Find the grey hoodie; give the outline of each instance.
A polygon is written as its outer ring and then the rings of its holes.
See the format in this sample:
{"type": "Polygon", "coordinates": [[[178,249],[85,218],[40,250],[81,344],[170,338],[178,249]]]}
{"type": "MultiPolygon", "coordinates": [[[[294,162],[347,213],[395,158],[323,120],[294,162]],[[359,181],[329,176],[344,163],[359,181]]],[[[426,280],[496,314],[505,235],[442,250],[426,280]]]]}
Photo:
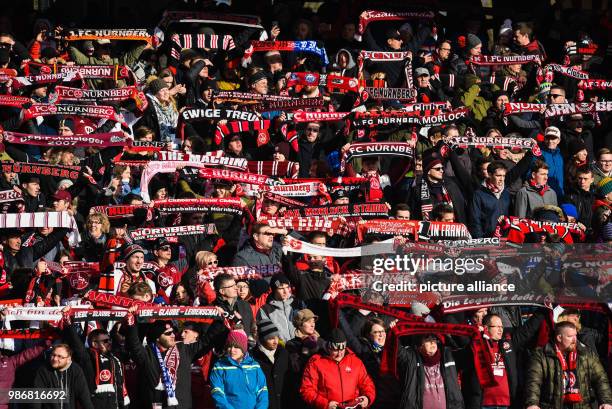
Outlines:
{"type": "Polygon", "coordinates": [[[341,75],[343,76],[347,76],[345,75],[347,71],[355,71],[352,69],[356,66],[356,62],[355,62],[351,52],[347,49],[339,49],[334,58],[335,63],[339,65],[339,59],[340,53],[344,53],[348,54],[348,63],[346,68],[341,70],[341,75]]]}
{"type": "Polygon", "coordinates": [[[549,205],[558,206],[557,196],[554,190],[549,187],[546,191],[543,196],[535,190],[536,189],[527,183],[518,191],[515,200],[515,216],[523,218],[531,218],[534,210],[539,207],[549,205]]]}
{"type": "Polygon", "coordinates": [[[286,300],[282,301],[270,298],[266,304],[260,308],[257,314],[257,323],[263,319],[270,319],[278,329],[280,334],[279,338],[285,342],[290,340],[295,337],[295,328],[293,325],[293,319],[298,310],[292,307],[292,303],[295,301],[293,295],[286,300]]]}

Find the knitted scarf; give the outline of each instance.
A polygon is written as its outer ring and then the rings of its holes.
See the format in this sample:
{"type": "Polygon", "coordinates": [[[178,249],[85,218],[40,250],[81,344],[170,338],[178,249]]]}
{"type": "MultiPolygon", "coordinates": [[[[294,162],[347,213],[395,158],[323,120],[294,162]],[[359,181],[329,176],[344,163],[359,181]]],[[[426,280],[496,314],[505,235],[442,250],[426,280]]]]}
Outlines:
{"type": "Polygon", "coordinates": [[[231,35],[201,34],[174,34],[171,39],[170,61],[170,65],[176,66],[180,58],[180,53],[182,49],[189,49],[193,48],[223,50],[231,50],[235,48],[235,44],[231,35]]]}
{"type": "Polygon", "coordinates": [[[394,12],[371,10],[365,10],[360,14],[359,19],[358,31],[355,37],[358,41],[361,41],[361,36],[370,22],[381,21],[400,21],[412,19],[421,20],[432,20],[435,16],[434,12],[430,11],[416,11],[394,12]]]}
{"type": "Polygon", "coordinates": [[[175,107],[170,103],[164,106],[155,96],[149,95],[155,110],[160,129],[160,140],[173,140],[176,132],[176,128],[179,116],[175,107]]]}
{"type": "Polygon", "coordinates": [[[576,404],[582,402],[582,398],[580,393],[579,378],[577,371],[577,351],[573,351],[568,354],[568,360],[555,343],[555,349],[556,355],[560,362],[563,373],[563,402],[566,404],[576,404]]]}
{"type": "Polygon", "coordinates": [[[504,184],[500,187],[494,184],[490,183],[488,179],[487,178],[484,182],[483,180],[483,185],[487,188],[499,199],[502,193],[505,188],[504,184]]]}
{"type": "MultiPolygon", "coordinates": [[[[430,183],[426,177],[422,177],[420,184],[420,188],[421,210],[423,220],[429,220],[430,213],[433,209],[434,205],[434,199],[432,196],[430,183]]],[[[446,189],[443,181],[438,183],[434,186],[441,188],[441,194],[436,197],[435,200],[436,204],[441,203],[447,204],[453,207],[453,204],[451,198],[446,189]]]]}
{"type": "Polygon", "coordinates": [[[347,217],[355,216],[360,217],[372,216],[377,217],[387,216],[389,209],[385,203],[365,203],[363,204],[354,204],[330,206],[322,206],[293,209],[284,212],[283,217],[330,217],[334,216],[338,217],[342,216],[347,217]]]}
{"type": "Polygon", "coordinates": [[[151,42],[151,35],[147,29],[110,29],[107,28],[103,29],[74,29],[68,32],[68,34],[63,40],[70,41],[97,40],[101,39],[116,40],[137,40],[151,42]]]}
{"type": "Polygon", "coordinates": [[[547,185],[538,185],[533,178],[529,182],[529,184],[539,195],[543,197],[545,194],[547,190],[548,192],[549,186],[547,185]]]}
{"type": "Polygon", "coordinates": [[[378,100],[392,100],[409,101],[413,101],[416,97],[416,90],[412,88],[392,88],[370,87],[366,87],[365,90],[367,93],[369,98],[372,98],[378,100]]]}
{"type": "Polygon", "coordinates": [[[517,55],[513,56],[507,55],[503,56],[499,55],[485,55],[471,56],[470,63],[477,65],[504,65],[525,64],[530,62],[534,62],[539,63],[541,58],[539,55],[533,55],[517,55]]]}
{"type": "Polygon", "coordinates": [[[100,354],[97,350],[90,348],[89,352],[94,365],[95,373],[95,379],[96,389],[94,393],[98,394],[100,393],[115,392],[115,374],[116,366],[112,355],[108,354],[100,354]]]}
{"type": "Polygon", "coordinates": [[[161,353],[158,347],[155,343],[151,343],[150,346],[157,358],[161,369],[161,376],[160,385],[163,380],[163,384],[162,388],[166,390],[167,396],[167,406],[178,406],[179,403],[176,397],[175,391],[178,375],[178,369],[180,362],[180,355],[176,345],[168,350],[165,357],[162,357],[161,353]]]}
{"type": "Polygon", "coordinates": [[[578,88],[585,90],[610,90],[612,87],[612,81],[608,80],[598,79],[591,79],[587,80],[583,80],[578,83],[578,88]]]}
{"type": "Polygon", "coordinates": [[[105,148],[113,146],[125,146],[128,142],[122,132],[116,132],[97,134],[77,134],[69,136],[51,135],[43,135],[27,134],[4,131],[4,138],[8,143],[19,144],[45,146],[84,147],[90,147],[105,148]]]}
{"type": "Polygon", "coordinates": [[[299,168],[299,164],[296,162],[285,161],[281,162],[277,161],[250,161],[246,169],[250,172],[264,175],[294,178],[298,177],[299,168]]]}
{"type": "Polygon", "coordinates": [[[228,122],[224,125],[218,125],[215,132],[215,144],[220,145],[226,135],[237,133],[257,131],[257,143],[258,147],[267,144],[270,139],[268,134],[268,130],[271,125],[271,120],[256,120],[254,121],[234,121],[228,122]]]}
{"type": "Polygon", "coordinates": [[[248,61],[254,52],[263,51],[288,51],[310,53],[317,55],[320,58],[324,65],[328,65],[329,63],[328,57],[325,48],[319,47],[318,42],[311,40],[306,41],[252,41],[250,47],[245,50],[243,61],[248,61]]]}

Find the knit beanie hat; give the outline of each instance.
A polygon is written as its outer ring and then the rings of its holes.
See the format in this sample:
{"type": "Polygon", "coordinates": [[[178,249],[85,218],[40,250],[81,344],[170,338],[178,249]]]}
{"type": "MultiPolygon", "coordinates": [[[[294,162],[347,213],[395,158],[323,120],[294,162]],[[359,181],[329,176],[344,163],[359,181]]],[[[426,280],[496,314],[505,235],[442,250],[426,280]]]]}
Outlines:
{"type": "Polygon", "coordinates": [[[603,197],[612,192],[612,177],[606,177],[601,180],[598,185],[598,192],[601,197],[603,197]]]}
{"type": "Polygon", "coordinates": [[[482,43],[479,37],[471,33],[467,35],[466,40],[466,50],[470,50],[476,47],[482,43]]]}
{"type": "Polygon", "coordinates": [[[346,336],[342,330],[338,328],[334,328],[332,331],[327,343],[327,350],[343,350],[346,348],[347,342],[346,336]]]}
{"type": "Polygon", "coordinates": [[[428,150],[424,152],[422,161],[423,165],[423,174],[425,175],[434,167],[438,165],[443,164],[441,156],[434,150],[428,150]]]}
{"type": "Polygon", "coordinates": [[[225,345],[226,347],[230,346],[234,346],[240,348],[242,352],[246,354],[248,347],[248,338],[246,334],[243,330],[233,330],[229,332],[225,345]]]}
{"type": "Polygon", "coordinates": [[[262,319],[258,324],[258,340],[263,341],[276,336],[279,337],[280,333],[276,326],[271,320],[267,319],[262,319]]]}
{"type": "Polygon", "coordinates": [[[507,32],[512,32],[512,20],[510,19],[505,19],[501,26],[500,25],[499,34],[500,36],[509,33],[507,32]]]}
{"type": "Polygon", "coordinates": [[[126,260],[132,255],[138,252],[143,253],[144,256],[144,250],[140,245],[136,244],[131,244],[133,245],[128,245],[123,251],[123,259],[126,260]]]}
{"type": "Polygon", "coordinates": [[[291,284],[288,278],[283,274],[276,274],[270,278],[270,286],[272,291],[274,291],[279,287],[282,285],[286,284],[290,286],[291,284]]]}
{"type": "Polygon", "coordinates": [[[562,204],[561,207],[565,215],[571,217],[578,218],[578,213],[577,209],[574,204],[567,203],[566,204],[562,204]]]}
{"type": "Polygon", "coordinates": [[[148,86],[149,93],[152,95],[155,95],[161,90],[168,87],[166,83],[163,79],[159,78],[150,82],[148,86]]]}

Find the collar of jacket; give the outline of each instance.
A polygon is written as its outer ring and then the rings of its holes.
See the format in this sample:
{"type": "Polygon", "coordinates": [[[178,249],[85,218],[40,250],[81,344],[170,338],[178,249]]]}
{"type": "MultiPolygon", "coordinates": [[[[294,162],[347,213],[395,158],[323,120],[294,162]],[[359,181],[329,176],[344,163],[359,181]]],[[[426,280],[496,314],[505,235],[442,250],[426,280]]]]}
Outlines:
{"type": "Polygon", "coordinates": [[[268,303],[278,309],[281,309],[283,306],[290,307],[294,300],[294,296],[290,296],[289,298],[283,301],[272,298],[268,303]]]}

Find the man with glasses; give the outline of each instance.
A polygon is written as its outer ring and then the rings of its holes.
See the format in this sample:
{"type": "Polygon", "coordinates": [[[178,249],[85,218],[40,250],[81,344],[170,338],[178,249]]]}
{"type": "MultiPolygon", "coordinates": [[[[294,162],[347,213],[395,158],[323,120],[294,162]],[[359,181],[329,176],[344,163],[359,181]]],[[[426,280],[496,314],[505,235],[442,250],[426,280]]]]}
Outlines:
{"type": "Polygon", "coordinates": [[[180,282],[182,276],[176,266],[170,262],[172,255],[172,248],[170,242],[165,238],[158,238],[155,243],[153,253],[155,257],[153,263],[157,265],[157,268],[155,269],[156,281],[159,286],[158,294],[159,294],[165,298],[170,296],[170,293],[173,285],[180,282]]]}
{"type": "Polygon", "coordinates": [[[34,389],[41,388],[51,388],[63,391],[65,392],[66,400],[56,404],[31,403],[29,407],[37,409],[62,407],[69,408],[76,408],[77,400],[83,409],[95,409],[90,396],[90,391],[82,368],[77,364],[72,362],[72,351],[69,345],[65,344],[58,344],[52,347],[50,356],[48,362],[37,370],[34,379],[34,389]]]}
{"type": "Polygon", "coordinates": [[[121,409],[131,402],[125,393],[125,373],[123,365],[120,361],[111,351],[111,339],[109,333],[104,329],[96,329],[90,332],[87,338],[89,349],[87,351],[82,340],[76,331],[81,329],[79,324],[70,325],[68,316],[63,338],[73,351],[72,357],[74,361],[80,365],[82,369],[89,387],[92,403],[96,409],[121,409]]]}
{"type": "Polygon", "coordinates": [[[241,326],[244,330],[249,338],[254,339],[255,329],[255,322],[252,310],[249,303],[239,298],[238,293],[237,283],[232,275],[223,273],[216,276],[214,280],[213,284],[217,297],[212,304],[221,308],[227,316],[227,318],[233,326],[241,326]]]}
{"type": "Polygon", "coordinates": [[[597,186],[601,180],[607,177],[612,177],[612,151],[608,148],[602,148],[597,152],[596,161],[594,165],[592,165],[593,181],[593,185],[597,186]]]}
{"type": "Polygon", "coordinates": [[[550,104],[556,104],[567,103],[565,89],[562,87],[557,85],[553,85],[550,89],[549,93],[547,96],[548,101],[546,101],[550,104]]]}
{"type": "Polygon", "coordinates": [[[321,136],[322,131],[320,122],[308,122],[301,137],[298,142],[297,160],[299,164],[299,178],[305,178],[309,177],[311,165],[314,162],[325,159],[325,153],[322,145],[321,136]]]}
{"type": "MultiPolygon", "coordinates": [[[[457,222],[463,223],[467,221],[466,201],[465,196],[470,197],[472,189],[470,176],[460,164],[456,154],[451,149],[449,157],[456,177],[445,176],[444,159],[437,147],[425,151],[423,155],[423,176],[416,179],[412,189],[410,201],[411,205],[411,213],[415,220],[430,220],[430,214],[435,206],[439,204],[446,204],[453,207],[457,222]]],[[[446,146],[439,143],[439,147],[446,148],[446,146]]]]}
{"type": "Polygon", "coordinates": [[[467,347],[457,355],[458,363],[464,370],[462,388],[466,408],[499,409],[507,409],[521,402],[522,385],[520,385],[518,364],[521,350],[527,346],[537,334],[541,323],[548,313],[546,308],[540,308],[520,327],[506,331],[503,325],[501,316],[491,313],[484,317],[483,323],[488,352],[491,356],[491,364],[494,377],[497,382],[496,386],[481,388],[476,372],[471,347],[467,347]]]}
{"type": "Polygon", "coordinates": [[[204,355],[214,347],[221,348],[229,332],[221,320],[215,320],[209,327],[195,342],[188,343],[176,342],[176,331],[170,321],[157,320],[150,324],[146,336],[146,347],[140,340],[134,314],[137,314],[138,306],[128,308],[129,313],[125,320],[126,334],[126,346],[137,365],[140,377],[140,388],[143,400],[142,405],[137,407],[150,408],[159,403],[161,407],[174,406],[178,408],[192,408],[191,381],[191,364],[195,357],[204,355]]]}
{"type": "Polygon", "coordinates": [[[233,266],[247,266],[270,265],[280,265],[282,261],[282,246],[278,243],[274,241],[275,234],[287,234],[286,229],[273,229],[264,223],[258,223],[253,226],[251,238],[245,245],[236,255],[233,261],[233,266]]]}
{"type": "Polygon", "coordinates": [[[565,118],[565,125],[562,130],[563,133],[562,138],[562,144],[561,149],[568,161],[570,152],[569,151],[571,146],[575,143],[581,142],[586,145],[589,163],[595,155],[593,136],[590,129],[588,128],[593,126],[593,120],[586,121],[582,114],[573,114],[565,118]]]}

